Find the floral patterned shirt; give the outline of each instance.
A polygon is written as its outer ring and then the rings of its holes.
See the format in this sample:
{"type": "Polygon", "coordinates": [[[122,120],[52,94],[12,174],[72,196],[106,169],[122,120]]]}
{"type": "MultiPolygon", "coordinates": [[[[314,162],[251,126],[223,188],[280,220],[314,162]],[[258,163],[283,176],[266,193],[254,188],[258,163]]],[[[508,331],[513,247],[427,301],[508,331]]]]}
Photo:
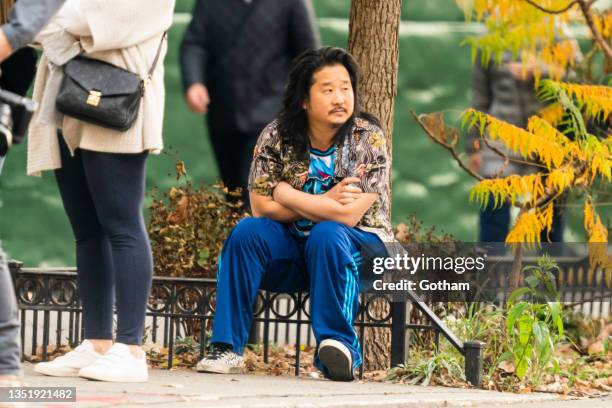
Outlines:
{"type": "MultiPolygon", "coordinates": [[[[334,184],[347,177],[353,176],[361,178],[360,188],[366,193],[378,193],[378,197],[355,227],[365,231],[375,233],[384,242],[393,242],[393,236],[390,221],[389,187],[390,162],[387,151],[386,139],[380,127],[362,118],[356,118],[353,127],[343,141],[337,140],[334,145],[334,184]]],[[[284,146],[278,128],[278,121],[273,121],[262,132],[255,147],[250,172],[248,190],[263,196],[271,196],[274,188],[282,181],[289,183],[293,187],[302,191],[308,178],[309,158],[304,160],[297,158],[291,146],[284,146]]]]}

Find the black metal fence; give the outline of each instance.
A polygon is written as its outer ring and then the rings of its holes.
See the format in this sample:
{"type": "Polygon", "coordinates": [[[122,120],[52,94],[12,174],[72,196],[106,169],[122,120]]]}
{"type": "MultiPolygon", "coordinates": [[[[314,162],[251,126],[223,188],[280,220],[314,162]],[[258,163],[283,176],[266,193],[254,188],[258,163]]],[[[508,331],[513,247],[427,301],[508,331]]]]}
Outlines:
{"type": "MultiPolygon", "coordinates": [[[[599,267],[595,268],[591,267],[587,256],[577,256],[573,257],[554,257],[559,269],[552,272],[556,279],[556,284],[560,299],[566,308],[571,308],[592,317],[606,317],[612,314],[612,290],[606,281],[606,271],[599,267]]],[[[496,291],[499,295],[496,302],[498,306],[504,306],[508,293],[509,282],[512,266],[512,259],[504,257],[491,257],[487,260],[490,266],[489,277],[489,282],[487,282],[486,289],[496,291]]],[[[523,261],[523,266],[533,265],[537,264],[538,257],[525,257],[523,261]]],[[[522,280],[525,276],[521,276],[520,287],[525,285],[522,280]]]]}
{"type": "MultiPolygon", "coordinates": [[[[21,342],[24,353],[35,355],[40,347],[42,361],[48,359],[48,346],[67,344],[74,346],[79,344],[83,336],[80,301],[78,295],[75,270],[69,268],[51,269],[24,268],[13,262],[10,266],[21,311],[21,342]]],[[[433,332],[437,344],[441,335],[465,356],[466,379],[474,384],[481,384],[482,362],[481,342],[464,342],[456,337],[426,303],[409,292],[405,302],[397,302],[383,294],[361,294],[361,306],[354,324],[361,344],[365,345],[366,332],[374,327],[389,330],[391,339],[391,366],[406,362],[407,352],[407,331],[412,330],[428,330],[433,332]],[[383,317],[374,310],[386,310],[383,317]]],[[[154,342],[168,348],[168,368],[172,367],[175,339],[195,333],[199,336],[200,355],[203,355],[208,342],[208,333],[214,316],[216,283],[213,279],[155,277],[148,306],[146,335],[154,342]]],[[[258,322],[263,346],[263,358],[267,363],[270,343],[295,344],[295,374],[299,375],[301,359],[301,345],[313,345],[310,323],[308,294],[302,293],[279,293],[259,292],[254,308],[254,322],[258,322]]],[[[602,306],[607,304],[609,314],[611,300],[600,272],[591,272],[583,259],[572,259],[562,262],[558,279],[565,281],[562,299],[567,302],[576,302],[579,307],[589,306],[591,312],[606,313],[602,306]]],[[[504,288],[511,265],[510,259],[500,259],[496,266],[496,279],[490,284],[504,288]]]]}

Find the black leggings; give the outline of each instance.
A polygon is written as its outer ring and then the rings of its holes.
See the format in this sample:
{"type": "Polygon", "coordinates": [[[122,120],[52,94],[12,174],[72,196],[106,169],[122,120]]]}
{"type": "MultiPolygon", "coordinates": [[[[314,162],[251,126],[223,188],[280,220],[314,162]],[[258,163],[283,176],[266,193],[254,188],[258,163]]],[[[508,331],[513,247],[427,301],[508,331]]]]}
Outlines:
{"type": "Polygon", "coordinates": [[[54,171],[65,210],[70,222],[76,241],[76,257],[80,295],[82,303],[85,334],[85,339],[113,339],[113,305],[117,307],[117,342],[135,345],[142,342],[147,301],[152,281],[152,255],[142,213],[145,179],[145,163],[148,153],[132,154],[119,154],[103,153],[77,149],[73,158],[60,134],[62,168],[54,171]]]}

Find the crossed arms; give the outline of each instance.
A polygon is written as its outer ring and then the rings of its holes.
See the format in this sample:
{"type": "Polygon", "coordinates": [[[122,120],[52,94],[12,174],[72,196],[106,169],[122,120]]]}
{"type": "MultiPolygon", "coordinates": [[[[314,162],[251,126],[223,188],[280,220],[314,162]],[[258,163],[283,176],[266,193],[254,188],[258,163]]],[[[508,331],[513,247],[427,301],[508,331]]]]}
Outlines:
{"type": "Polygon", "coordinates": [[[280,182],[274,189],[272,196],[265,196],[250,192],[251,207],[254,215],[258,217],[267,217],[280,222],[290,222],[304,217],[314,222],[331,221],[342,223],[352,228],[359,222],[365,213],[378,198],[378,193],[363,193],[361,189],[350,184],[359,184],[360,178],[350,177],[344,179],[324,194],[316,195],[303,192],[296,189],[286,182],[280,182]]]}

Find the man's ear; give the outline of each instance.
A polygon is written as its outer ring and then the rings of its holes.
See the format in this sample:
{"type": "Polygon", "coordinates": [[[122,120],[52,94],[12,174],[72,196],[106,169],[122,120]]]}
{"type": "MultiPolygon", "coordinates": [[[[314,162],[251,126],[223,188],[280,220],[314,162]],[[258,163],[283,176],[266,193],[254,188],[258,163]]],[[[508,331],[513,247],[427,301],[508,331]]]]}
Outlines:
{"type": "Polygon", "coordinates": [[[306,111],[307,111],[309,106],[309,102],[308,98],[305,98],[302,104],[302,108],[306,111]]]}

